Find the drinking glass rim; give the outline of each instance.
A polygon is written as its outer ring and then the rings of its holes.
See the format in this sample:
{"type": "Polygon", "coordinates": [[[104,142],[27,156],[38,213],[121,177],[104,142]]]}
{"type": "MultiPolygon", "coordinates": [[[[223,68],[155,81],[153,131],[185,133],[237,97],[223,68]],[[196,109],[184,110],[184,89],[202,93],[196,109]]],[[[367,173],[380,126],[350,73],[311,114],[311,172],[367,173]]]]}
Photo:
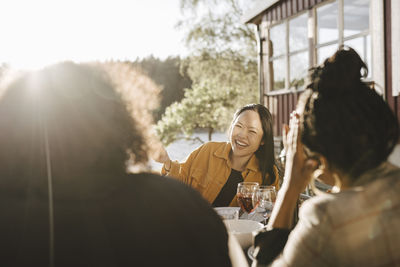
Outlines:
{"type": "Polygon", "coordinates": [[[255,185],[260,186],[258,182],[242,182],[238,183],[238,185],[255,185]]]}
{"type": "Polygon", "coordinates": [[[276,190],[275,186],[271,185],[260,185],[258,188],[258,190],[267,190],[271,189],[275,191],[276,191],[276,190]]]}

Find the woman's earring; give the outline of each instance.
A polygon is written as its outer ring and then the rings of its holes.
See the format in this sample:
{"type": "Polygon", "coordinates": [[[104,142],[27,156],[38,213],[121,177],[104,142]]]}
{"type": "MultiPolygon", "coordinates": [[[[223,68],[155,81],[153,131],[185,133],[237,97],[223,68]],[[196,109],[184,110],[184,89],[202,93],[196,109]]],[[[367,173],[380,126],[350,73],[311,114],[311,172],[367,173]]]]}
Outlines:
{"type": "Polygon", "coordinates": [[[321,180],[320,178],[324,173],[325,169],[325,165],[322,163],[321,163],[318,168],[313,173],[310,185],[313,192],[318,195],[319,194],[325,193],[316,187],[315,182],[317,180],[321,180]]]}
{"type": "Polygon", "coordinates": [[[325,170],[325,166],[324,162],[320,161],[320,165],[318,167],[313,173],[313,180],[321,180],[320,177],[324,174],[325,170]]]}
{"type": "MultiPolygon", "coordinates": [[[[312,190],[317,194],[322,193],[327,193],[323,191],[322,191],[316,187],[315,182],[315,180],[319,180],[323,181],[322,177],[320,176],[323,176],[325,172],[325,164],[324,160],[321,159],[321,163],[318,169],[314,171],[312,178],[311,185],[312,190]]],[[[332,188],[333,189],[327,190],[331,193],[336,193],[340,192],[342,184],[340,179],[338,175],[336,173],[332,173],[332,176],[334,180],[334,184],[332,188]]]]}
{"type": "Polygon", "coordinates": [[[340,192],[342,184],[340,179],[338,175],[336,173],[332,173],[334,174],[332,175],[334,179],[334,185],[331,190],[332,193],[336,193],[340,192]]]}

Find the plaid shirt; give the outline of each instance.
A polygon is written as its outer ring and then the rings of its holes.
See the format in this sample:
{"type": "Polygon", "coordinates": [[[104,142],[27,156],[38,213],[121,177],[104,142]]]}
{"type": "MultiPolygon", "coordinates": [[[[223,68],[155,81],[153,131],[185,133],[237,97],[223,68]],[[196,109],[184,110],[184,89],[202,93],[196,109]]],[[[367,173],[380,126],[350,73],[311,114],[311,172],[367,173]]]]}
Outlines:
{"type": "Polygon", "coordinates": [[[313,198],[305,202],[300,210],[300,219],[294,230],[292,231],[281,255],[273,262],[272,266],[400,266],[400,169],[388,163],[384,163],[379,167],[365,174],[360,178],[352,189],[335,194],[324,194],[313,198]]]}

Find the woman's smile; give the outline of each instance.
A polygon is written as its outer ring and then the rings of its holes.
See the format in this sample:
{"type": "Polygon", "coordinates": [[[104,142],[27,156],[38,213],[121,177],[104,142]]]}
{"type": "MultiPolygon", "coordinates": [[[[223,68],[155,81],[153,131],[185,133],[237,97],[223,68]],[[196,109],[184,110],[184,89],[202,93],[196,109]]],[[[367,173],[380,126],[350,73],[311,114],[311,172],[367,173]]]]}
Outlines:
{"type": "Polygon", "coordinates": [[[232,147],[232,151],[234,156],[245,156],[250,158],[259,147],[263,136],[263,132],[261,123],[259,115],[256,111],[251,110],[247,110],[240,114],[233,123],[231,131],[230,139],[232,147]]]}
{"type": "Polygon", "coordinates": [[[246,144],[246,143],[242,141],[237,140],[235,141],[237,146],[239,147],[237,148],[244,148],[248,146],[248,144],[246,144]]]}

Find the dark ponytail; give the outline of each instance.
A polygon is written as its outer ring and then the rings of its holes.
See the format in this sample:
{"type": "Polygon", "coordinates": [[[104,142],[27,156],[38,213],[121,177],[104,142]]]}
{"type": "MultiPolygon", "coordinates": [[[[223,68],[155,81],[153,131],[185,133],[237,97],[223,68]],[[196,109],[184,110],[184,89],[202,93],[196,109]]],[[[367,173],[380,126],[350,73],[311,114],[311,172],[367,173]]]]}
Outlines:
{"type": "Polygon", "coordinates": [[[310,149],[325,156],[330,164],[353,177],[357,177],[367,170],[378,166],[381,162],[385,161],[398,141],[399,135],[398,122],[386,102],[377,93],[360,79],[368,74],[367,66],[353,49],[341,47],[333,56],[325,60],[323,65],[312,69],[311,82],[307,87],[306,91],[300,99],[305,105],[302,127],[302,142],[310,149]]]}

